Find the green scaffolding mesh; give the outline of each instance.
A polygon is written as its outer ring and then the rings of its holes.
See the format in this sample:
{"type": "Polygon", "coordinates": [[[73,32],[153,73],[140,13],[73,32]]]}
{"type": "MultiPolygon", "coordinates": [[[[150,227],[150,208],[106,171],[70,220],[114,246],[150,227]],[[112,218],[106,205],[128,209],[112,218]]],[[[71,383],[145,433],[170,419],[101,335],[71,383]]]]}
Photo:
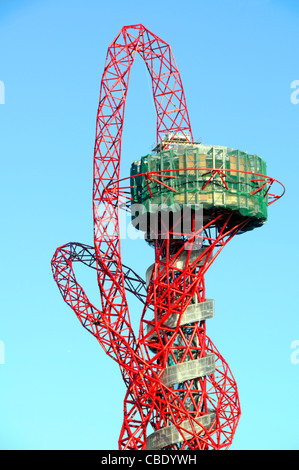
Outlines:
{"type": "Polygon", "coordinates": [[[263,225],[267,218],[267,184],[263,189],[259,189],[265,184],[265,179],[251,173],[266,175],[266,164],[258,155],[251,155],[245,152],[224,147],[201,145],[194,146],[186,145],[181,145],[154,155],[146,155],[131,165],[131,192],[134,203],[143,204],[145,212],[153,212],[157,210],[157,206],[171,206],[182,207],[185,203],[195,209],[202,205],[205,216],[216,213],[229,210],[241,217],[250,217],[250,222],[246,230],[263,225]],[[149,177],[143,176],[133,176],[142,173],[160,172],[158,171],[166,171],[162,174],[150,174],[149,177]],[[220,174],[213,174],[212,169],[227,170],[220,174]]]}

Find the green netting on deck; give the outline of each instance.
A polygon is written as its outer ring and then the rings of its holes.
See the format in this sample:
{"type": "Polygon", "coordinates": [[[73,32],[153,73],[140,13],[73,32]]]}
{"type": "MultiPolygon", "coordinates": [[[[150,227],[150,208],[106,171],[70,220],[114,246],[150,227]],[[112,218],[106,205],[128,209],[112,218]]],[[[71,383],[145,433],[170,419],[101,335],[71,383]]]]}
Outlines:
{"type": "Polygon", "coordinates": [[[170,206],[187,204],[195,209],[201,204],[205,215],[225,210],[230,210],[242,217],[250,217],[251,219],[248,229],[261,225],[266,222],[268,200],[266,192],[267,186],[253,194],[251,193],[264,185],[265,179],[245,172],[257,173],[266,176],[266,164],[260,157],[224,147],[201,145],[194,146],[182,145],[153,155],[143,156],[140,161],[135,161],[131,167],[131,192],[134,202],[143,205],[146,212],[153,212],[157,210],[157,206],[164,205],[170,206]],[[136,174],[177,169],[177,172],[166,172],[162,175],[150,175],[164,184],[159,183],[143,176],[134,177],[136,174]],[[218,173],[209,181],[212,174],[210,170],[216,168],[222,170],[231,170],[224,172],[223,181],[218,173]],[[253,179],[262,179],[262,181],[253,181],[253,179]],[[168,179],[167,175],[176,177],[168,179]],[[188,171],[182,170],[188,167],[188,171]],[[165,184],[171,188],[163,186],[165,184]]]}

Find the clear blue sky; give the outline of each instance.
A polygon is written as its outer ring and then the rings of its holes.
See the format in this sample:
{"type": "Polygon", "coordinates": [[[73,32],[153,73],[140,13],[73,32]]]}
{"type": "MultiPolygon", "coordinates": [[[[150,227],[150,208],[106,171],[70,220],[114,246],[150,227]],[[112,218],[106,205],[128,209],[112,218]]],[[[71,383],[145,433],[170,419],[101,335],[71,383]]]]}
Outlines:
{"type": "MultiPolygon", "coordinates": [[[[101,77],[108,46],[124,25],[141,23],[171,45],[183,81],[194,137],[204,143],[229,146],[260,155],[268,163],[268,174],[284,182],[287,190],[284,198],[270,207],[268,222],[264,227],[235,238],[223,251],[206,277],[207,297],[215,299],[215,318],[208,321],[207,332],[230,366],[239,386],[242,415],[232,449],[298,449],[299,405],[298,401],[299,355],[290,346],[299,340],[298,315],[298,216],[299,105],[291,103],[291,83],[299,78],[299,6],[296,0],[221,0],[180,2],[165,0],[115,2],[52,0],[0,0],[0,40],[1,46],[0,79],[5,84],[5,104],[0,104],[1,206],[1,250],[0,275],[1,295],[0,340],[4,353],[0,365],[0,449],[116,449],[121,423],[125,389],[116,363],[109,359],[92,336],[82,328],[71,309],[64,303],[52,278],[50,263],[55,248],[72,240],[92,245],[92,164],[96,117],[101,77]]],[[[136,61],[132,73],[127,103],[123,145],[122,174],[128,176],[130,162],[148,153],[155,140],[155,117],[146,69],[141,60],[136,61]]],[[[153,261],[153,252],[143,241],[122,240],[123,263],[131,265],[141,276],[153,261]]],[[[94,274],[81,268],[78,276],[94,303],[100,304],[94,274]]],[[[130,300],[131,314],[137,323],[141,313],[141,304],[130,300]]]]}

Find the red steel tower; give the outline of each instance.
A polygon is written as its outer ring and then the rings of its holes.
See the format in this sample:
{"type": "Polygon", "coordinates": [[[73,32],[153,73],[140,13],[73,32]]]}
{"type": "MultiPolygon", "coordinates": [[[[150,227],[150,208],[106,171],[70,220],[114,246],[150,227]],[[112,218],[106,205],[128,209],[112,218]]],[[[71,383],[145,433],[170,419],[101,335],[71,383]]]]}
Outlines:
{"type": "Polygon", "coordinates": [[[57,249],[52,260],[54,278],[64,299],[71,307],[84,327],[94,335],[109,356],[118,362],[127,391],[124,401],[124,420],[119,439],[119,449],[157,450],[162,449],[227,449],[231,444],[240,416],[240,406],[237,385],[227,363],[206,333],[206,321],[214,316],[214,300],[206,298],[204,275],[223,248],[235,235],[263,225],[267,218],[267,207],[283,195],[284,187],[279,195],[272,192],[274,185],[281,183],[266,175],[266,163],[258,156],[230,148],[194,142],[181,78],[169,45],[139,24],[124,27],[109,47],[102,79],[95,138],[93,187],[94,247],[71,242],[57,249]],[[132,163],[130,177],[120,180],[121,142],[126,98],[131,67],[137,53],[142,57],[150,74],[157,117],[157,145],[153,152],[132,163]],[[132,221],[136,228],[144,232],[146,241],[154,248],[154,263],[146,270],[146,281],[121,262],[119,212],[121,208],[131,211],[132,221]],[[92,306],[75,276],[73,265],[77,260],[96,270],[101,300],[101,307],[92,306]],[[130,291],[144,304],[138,335],[132,329],[126,295],[130,291]]]}

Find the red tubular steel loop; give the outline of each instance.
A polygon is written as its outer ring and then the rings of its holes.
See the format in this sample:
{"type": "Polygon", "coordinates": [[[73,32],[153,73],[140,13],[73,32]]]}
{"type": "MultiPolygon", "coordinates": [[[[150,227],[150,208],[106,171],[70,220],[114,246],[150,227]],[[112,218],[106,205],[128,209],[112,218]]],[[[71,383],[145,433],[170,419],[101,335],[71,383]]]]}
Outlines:
{"type": "MultiPolygon", "coordinates": [[[[154,101],[157,114],[157,144],[162,141],[165,133],[170,133],[175,137],[178,133],[193,141],[191,128],[181,78],[169,45],[141,25],[125,26],[109,47],[102,79],[97,119],[94,157],[93,202],[94,226],[94,247],[72,243],[58,248],[52,260],[53,273],[63,298],[75,312],[82,325],[95,336],[108,355],[118,362],[127,390],[124,402],[124,419],[119,440],[119,449],[215,449],[228,448],[231,444],[240,415],[240,406],[236,383],[227,364],[206,334],[206,323],[204,319],[185,324],[181,319],[195,297],[199,303],[205,302],[204,274],[225,245],[245,226],[247,220],[231,226],[231,214],[216,215],[202,230],[203,249],[194,260],[189,251],[185,251],[186,261],[181,266],[178,262],[186,246],[177,247],[170,252],[170,239],[155,241],[155,260],[148,285],[128,267],[122,265],[121,258],[119,219],[119,207],[122,190],[119,186],[120,176],[121,143],[126,99],[131,67],[137,52],[142,57],[151,76],[154,101]],[[101,308],[94,307],[77,281],[72,267],[76,260],[96,269],[101,299],[101,308]],[[177,369],[186,365],[203,364],[207,358],[213,359],[214,370],[173,383],[165,374],[173,364],[177,369]],[[126,291],[132,292],[144,305],[138,338],[133,334],[126,297],[126,291]],[[149,422],[153,429],[147,430],[149,422]],[[176,322],[169,322],[175,316],[176,322]]],[[[194,236],[187,241],[193,243],[194,236]]]]}

